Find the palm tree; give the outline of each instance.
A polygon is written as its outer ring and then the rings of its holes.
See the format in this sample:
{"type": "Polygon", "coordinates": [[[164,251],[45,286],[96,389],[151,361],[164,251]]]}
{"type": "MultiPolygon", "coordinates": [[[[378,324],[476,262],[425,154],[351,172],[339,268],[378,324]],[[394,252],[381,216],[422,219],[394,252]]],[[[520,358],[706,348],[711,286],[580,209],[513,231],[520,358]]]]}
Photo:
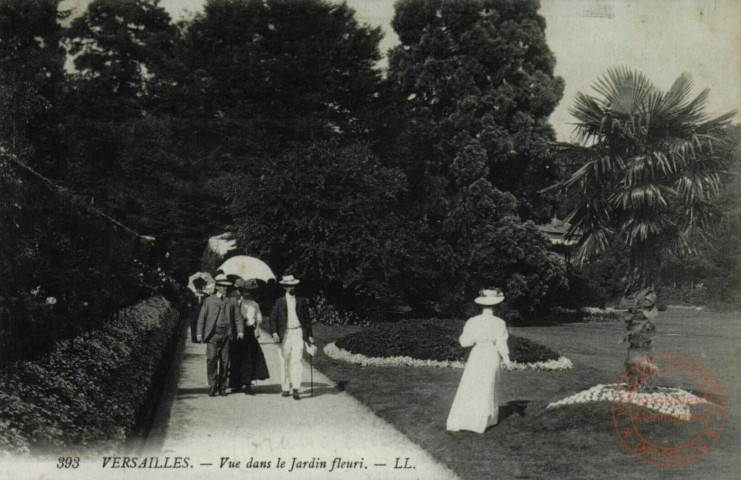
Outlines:
{"type": "Polygon", "coordinates": [[[613,68],[594,83],[599,98],[579,93],[571,112],[577,120],[576,127],[579,144],[560,144],[560,150],[567,158],[567,164],[579,166],[566,179],[553,187],[575,203],[568,220],[572,226],[567,235],[582,234],[575,260],[580,265],[612,246],[619,245],[627,250],[628,269],[624,277],[623,293],[640,292],[635,300],[640,309],[626,323],[628,331],[622,340],[629,343],[625,368],[628,373],[655,368],[644,360],[651,356],[656,310],[654,287],[663,255],[670,253],[681,255],[692,253],[697,242],[713,231],[716,214],[711,201],[719,195],[725,164],[716,146],[721,141],[735,111],[711,119],[704,111],[709,90],[705,90],[692,100],[689,96],[693,82],[688,74],[681,75],[667,92],[660,91],[641,73],[624,68],[613,68]]]}
{"type": "Polygon", "coordinates": [[[579,231],[581,240],[574,262],[581,265],[613,245],[624,245],[628,254],[628,270],[625,276],[625,292],[654,285],[663,254],[692,254],[698,240],[712,233],[717,216],[711,201],[719,194],[725,165],[717,146],[736,111],[712,118],[704,112],[709,90],[705,89],[694,100],[689,97],[692,86],[691,76],[683,73],[666,92],[659,91],[642,73],[624,68],[611,68],[592,86],[600,96],[596,97],[579,93],[571,113],[577,119],[576,130],[579,144],[559,144],[568,164],[578,166],[566,179],[553,187],[575,203],[568,220],[572,226],[569,233],[573,238],[579,231]]]}

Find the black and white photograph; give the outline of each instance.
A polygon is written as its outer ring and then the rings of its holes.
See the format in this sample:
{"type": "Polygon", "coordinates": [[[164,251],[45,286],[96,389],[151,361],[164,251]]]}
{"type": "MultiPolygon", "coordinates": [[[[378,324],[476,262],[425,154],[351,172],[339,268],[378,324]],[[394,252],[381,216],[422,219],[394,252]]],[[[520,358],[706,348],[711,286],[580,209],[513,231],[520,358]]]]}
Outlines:
{"type": "Polygon", "coordinates": [[[738,479],[741,459],[741,290],[741,3],[734,0],[0,0],[0,479],[478,480],[483,479],[738,479]]]}

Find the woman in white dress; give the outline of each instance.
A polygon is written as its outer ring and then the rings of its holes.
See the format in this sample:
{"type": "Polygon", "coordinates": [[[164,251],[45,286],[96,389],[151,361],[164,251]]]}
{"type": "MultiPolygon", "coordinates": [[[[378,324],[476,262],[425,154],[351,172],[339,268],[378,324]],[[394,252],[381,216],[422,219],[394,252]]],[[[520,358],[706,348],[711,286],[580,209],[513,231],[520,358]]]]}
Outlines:
{"type": "Polygon", "coordinates": [[[447,431],[464,430],[483,433],[488,427],[497,424],[498,410],[498,387],[500,360],[510,366],[509,350],[507,344],[508,334],[505,321],[493,314],[493,306],[502,302],[505,296],[498,290],[482,290],[474,302],[483,307],[482,314],[468,319],[459,340],[463,347],[473,347],[467,362],[447,420],[447,431]]]}

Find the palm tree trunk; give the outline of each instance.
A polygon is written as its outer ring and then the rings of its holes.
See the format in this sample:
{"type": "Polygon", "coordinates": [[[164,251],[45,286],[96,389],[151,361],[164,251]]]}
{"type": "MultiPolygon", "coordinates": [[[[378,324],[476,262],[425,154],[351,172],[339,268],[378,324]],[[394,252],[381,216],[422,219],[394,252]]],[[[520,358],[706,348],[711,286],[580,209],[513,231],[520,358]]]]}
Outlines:
{"type": "Polygon", "coordinates": [[[656,330],[655,325],[649,317],[646,312],[656,308],[655,303],[648,308],[640,304],[642,300],[642,294],[647,291],[654,291],[653,287],[648,289],[642,290],[636,295],[635,301],[639,303],[632,306],[634,311],[625,323],[627,331],[622,340],[628,342],[628,351],[624,366],[630,381],[644,388],[653,382],[656,378],[649,378],[655,374],[656,368],[648,359],[653,353],[652,345],[656,330]]]}

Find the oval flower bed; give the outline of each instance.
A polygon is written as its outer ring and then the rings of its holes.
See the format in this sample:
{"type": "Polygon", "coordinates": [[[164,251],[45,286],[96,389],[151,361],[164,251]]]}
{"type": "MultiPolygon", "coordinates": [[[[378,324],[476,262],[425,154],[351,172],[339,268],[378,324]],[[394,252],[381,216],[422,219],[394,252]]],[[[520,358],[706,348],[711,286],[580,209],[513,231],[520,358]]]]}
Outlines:
{"type": "MultiPolygon", "coordinates": [[[[690,417],[690,405],[697,405],[707,403],[706,399],[695,395],[680,388],[666,387],[654,387],[651,392],[639,392],[631,396],[626,391],[621,391],[619,400],[646,408],[656,410],[663,414],[684,418],[690,417]]],[[[618,384],[600,384],[558,401],[548,404],[546,408],[555,408],[569,405],[582,404],[593,402],[608,401],[612,403],[615,399],[615,391],[618,384]]]]}
{"type": "MultiPolygon", "coordinates": [[[[460,346],[458,340],[465,322],[458,320],[425,319],[423,320],[407,320],[390,324],[381,324],[341,338],[337,342],[326,345],[323,350],[330,358],[366,366],[395,366],[463,368],[470,350],[460,346]]],[[[557,370],[573,368],[571,361],[545,346],[521,337],[509,336],[508,345],[513,364],[509,369],[502,364],[502,368],[512,370],[557,370]]]]}

